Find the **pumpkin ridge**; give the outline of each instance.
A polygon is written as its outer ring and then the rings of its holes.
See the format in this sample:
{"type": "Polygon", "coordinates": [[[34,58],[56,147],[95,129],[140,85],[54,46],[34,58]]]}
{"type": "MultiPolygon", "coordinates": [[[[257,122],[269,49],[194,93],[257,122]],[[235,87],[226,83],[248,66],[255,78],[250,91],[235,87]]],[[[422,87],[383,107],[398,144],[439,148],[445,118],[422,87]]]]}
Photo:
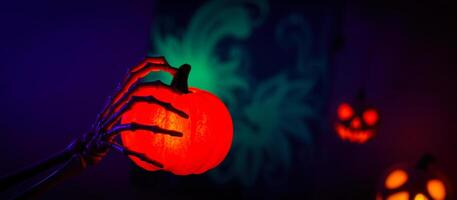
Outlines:
{"type": "MultiPolygon", "coordinates": [[[[201,169],[209,169],[208,165],[213,158],[212,155],[216,153],[215,149],[216,143],[212,142],[210,144],[204,153],[201,153],[200,157],[201,157],[200,165],[197,166],[193,171],[193,173],[198,174],[199,174],[205,171],[201,169]]],[[[206,103],[204,107],[205,108],[203,114],[204,112],[205,123],[210,123],[209,121],[213,119],[214,118],[212,109],[208,109],[208,107],[211,107],[210,104],[213,103],[212,101],[207,99],[205,93],[201,92],[201,96],[199,96],[199,100],[206,103]]],[[[208,137],[208,141],[214,141],[214,135],[213,131],[214,128],[210,127],[208,128],[212,128],[209,131],[207,126],[205,131],[206,133],[206,137],[208,137]]],[[[215,140],[219,142],[221,141],[215,140]]]]}
{"type": "Polygon", "coordinates": [[[208,104],[208,113],[211,117],[210,120],[221,122],[225,122],[228,120],[230,121],[227,123],[218,123],[219,126],[217,128],[219,131],[215,130],[216,128],[212,127],[212,130],[208,130],[208,134],[212,141],[216,141],[216,143],[212,143],[211,147],[210,152],[207,159],[208,161],[197,170],[198,173],[202,173],[206,170],[211,169],[218,165],[228,153],[231,143],[227,143],[224,141],[232,141],[230,137],[232,135],[226,133],[234,130],[227,130],[227,128],[230,129],[230,127],[224,127],[232,123],[231,119],[223,119],[229,116],[228,111],[224,103],[217,98],[217,96],[205,91],[201,91],[206,95],[201,98],[206,102],[210,102],[213,104],[208,104]],[[222,112],[221,114],[221,110],[215,109],[211,109],[217,107],[223,108],[222,112]],[[218,152],[226,152],[225,154],[217,153],[218,152]],[[217,101],[211,101],[211,99],[219,100],[217,101]]]}

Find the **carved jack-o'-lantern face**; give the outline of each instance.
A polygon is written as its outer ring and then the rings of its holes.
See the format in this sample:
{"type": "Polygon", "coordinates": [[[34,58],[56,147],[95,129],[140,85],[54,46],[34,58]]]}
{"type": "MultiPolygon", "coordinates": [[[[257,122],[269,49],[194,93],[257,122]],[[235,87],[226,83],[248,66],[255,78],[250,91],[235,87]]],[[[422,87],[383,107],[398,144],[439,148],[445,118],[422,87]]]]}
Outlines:
{"type": "Polygon", "coordinates": [[[400,167],[396,167],[389,171],[383,180],[382,184],[380,186],[381,188],[377,195],[376,200],[444,200],[448,199],[448,197],[445,183],[441,177],[437,174],[429,170],[420,169],[414,168],[400,167]]]}
{"type": "Polygon", "coordinates": [[[338,119],[335,127],[337,133],[341,139],[357,143],[364,143],[375,135],[376,128],[379,122],[379,116],[378,112],[375,108],[362,106],[354,107],[347,103],[341,103],[337,109],[338,119]]]}

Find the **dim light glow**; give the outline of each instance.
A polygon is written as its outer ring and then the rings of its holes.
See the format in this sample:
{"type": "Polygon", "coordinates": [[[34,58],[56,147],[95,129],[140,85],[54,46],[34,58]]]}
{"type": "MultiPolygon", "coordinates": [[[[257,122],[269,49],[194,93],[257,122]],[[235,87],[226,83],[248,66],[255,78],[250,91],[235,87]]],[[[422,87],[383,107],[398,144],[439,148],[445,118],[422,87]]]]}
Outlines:
{"type": "Polygon", "coordinates": [[[361,121],[359,117],[354,118],[351,122],[351,128],[355,129],[359,129],[363,126],[362,125],[361,121]]]}
{"type": "Polygon", "coordinates": [[[403,192],[399,192],[392,195],[387,198],[387,200],[409,200],[409,193],[404,191],[403,192]]]}
{"type": "Polygon", "coordinates": [[[376,110],[372,109],[369,109],[363,113],[363,119],[365,122],[367,124],[371,126],[375,125],[378,121],[379,115],[378,117],[378,112],[376,110]]]}
{"type": "Polygon", "coordinates": [[[416,195],[414,199],[415,200],[428,200],[428,198],[424,195],[421,193],[420,193],[416,195]]]}
{"type": "Polygon", "coordinates": [[[407,179],[408,181],[408,176],[406,172],[403,170],[397,169],[390,173],[387,177],[385,183],[386,188],[390,189],[394,189],[399,187],[406,183],[407,179]]]}
{"type": "Polygon", "coordinates": [[[446,195],[446,191],[445,186],[443,182],[437,179],[434,179],[427,182],[427,189],[430,194],[430,196],[437,200],[441,200],[445,199],[446,195]]]}
{"type": "Polygon", "coordinates": [[[341,120],[349,120],[354,114],[354,112],[352,108],[349,104],[345,103],[342,103],[338,108],[338,116],[340,119],[341,120]]]}
{"type": "Polygon", "coordinates": [[[345,126],[341,124],[337,124],[336,127],[336,131],[340,138],[344,140],[347,140],[351,142],[360,143],[364,143],[372,137],[374,136],[374,132],[371,130],[353,130],[345,127],[345,126]]]}

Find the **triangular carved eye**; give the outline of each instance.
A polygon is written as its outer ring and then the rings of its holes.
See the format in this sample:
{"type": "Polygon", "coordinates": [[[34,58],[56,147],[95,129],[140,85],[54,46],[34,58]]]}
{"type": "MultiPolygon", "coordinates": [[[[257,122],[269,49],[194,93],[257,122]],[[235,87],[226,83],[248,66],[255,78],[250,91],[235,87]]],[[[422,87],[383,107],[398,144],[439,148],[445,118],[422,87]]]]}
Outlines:
{"type": "Polygon", "coordinates": [[[440,180],[436,179],[432,179],[427,182],[427,189],[431,197],[436,200],[444,200],[446,196],[446,191],[444,183],[440,180]]]}
{"type": "Polygon", "coordinates": [[[354,111],[350,105],[346,103],[341,103],[338,108],[338,111],[337,109],[339,119],[344,121],[348,120],[354,115],[354,111]]]}
{"type": "Polygon", "coordinates": [[[367,125],[373,126],[374,125],[378,122],[379,118],[378,112],[374,109],[370,109],[366,110],[363,114],[363,119],[367,125]]]}
{"type": "Polygon", "coordinates": [[[393,171],[387,176],[387,177],[385,181],[385,187],[388,189],[395,189],[405,184],[408,179],[408,175],[404,170],[398,169],[393,171]]]}

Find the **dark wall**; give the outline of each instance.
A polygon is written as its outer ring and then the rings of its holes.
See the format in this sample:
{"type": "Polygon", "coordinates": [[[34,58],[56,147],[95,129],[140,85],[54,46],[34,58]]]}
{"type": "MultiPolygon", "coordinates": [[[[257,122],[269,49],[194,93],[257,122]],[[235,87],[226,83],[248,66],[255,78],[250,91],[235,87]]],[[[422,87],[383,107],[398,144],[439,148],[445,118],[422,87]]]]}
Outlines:
{"type": "MultiPolygon", "coordinates": [[[[151,1],[74,1],[70,2],[56,1],[1,1],[0,6],[0,22],[1,26],[0,41],[0,91],[2,110],[0,126],[1,175],[12,171],[47,157],[64,148],[70,141],[88,131],[104,103],[128,68],[140,62],[144,57],[149,46],[149,31],[152,20],[153,5],[151,1]]],[[[62,197],[73,199],[90,198],[108,196],[120,198],[130,196],[128,186],[128,173],[118,173],[122,171],[128,171],[129,163],[121,156],[112,155],[98,167],[89,170],[78,178],[58,187],[47,195],[46,199],[51,198],[62,199],[62,197]]]]}

